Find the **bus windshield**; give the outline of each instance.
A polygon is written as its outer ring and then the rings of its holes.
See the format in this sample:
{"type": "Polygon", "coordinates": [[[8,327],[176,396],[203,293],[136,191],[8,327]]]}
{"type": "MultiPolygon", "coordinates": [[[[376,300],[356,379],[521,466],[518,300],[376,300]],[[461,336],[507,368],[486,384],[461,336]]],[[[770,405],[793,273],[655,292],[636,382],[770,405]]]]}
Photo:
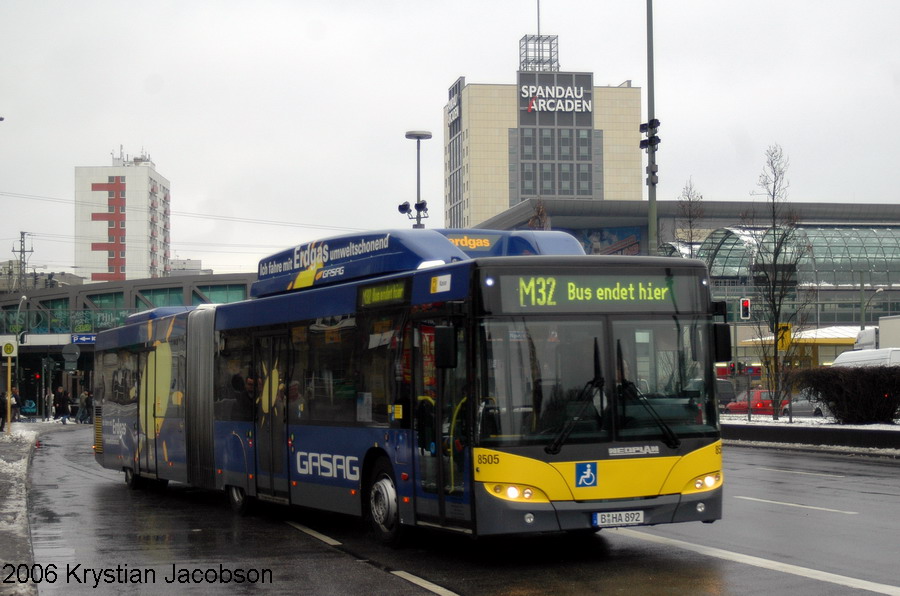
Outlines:
{"type": "Polygon", "coordinates": [[[546,444],[556,448],[562,434],[566,444],[610,441],[659,440],[676,447],[680,437],[702,436],[717,432],[711,373],[702,363],[708,362],[709,321],[701,317],[675,315],[651,317],[629,316],[543,319],[512,317],[485,319],[481,325],[479,366],[483,368],[481,394],[476,415],[478,442],[485,447],[546,444]]]}

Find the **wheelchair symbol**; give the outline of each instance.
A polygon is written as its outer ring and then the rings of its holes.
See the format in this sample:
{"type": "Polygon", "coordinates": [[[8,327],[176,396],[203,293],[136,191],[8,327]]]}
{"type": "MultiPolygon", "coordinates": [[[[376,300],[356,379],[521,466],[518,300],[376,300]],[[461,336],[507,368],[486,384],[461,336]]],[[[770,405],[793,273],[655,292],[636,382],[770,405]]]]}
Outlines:
{"type": "Polygon", "coordinates": [[[580,463],[576,465],[576,487],[591,487],[597,485],[597,478],[594,469],[594,463],[580,463]]]}

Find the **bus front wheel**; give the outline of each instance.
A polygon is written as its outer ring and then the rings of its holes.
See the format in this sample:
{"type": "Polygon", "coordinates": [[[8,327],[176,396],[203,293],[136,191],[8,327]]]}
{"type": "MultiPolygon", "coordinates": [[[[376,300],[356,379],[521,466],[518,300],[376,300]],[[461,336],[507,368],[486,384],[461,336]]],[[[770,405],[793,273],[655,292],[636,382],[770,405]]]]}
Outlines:
{"type": "Polygon", "coordinates": [[[377,461],[373,467],[370,476],[367,511],[369,524],[379,541],[386,544],[397,544],[400,534],[400,527],[398,497],[392,469],[387,459],[383,458],[377,461]]]}

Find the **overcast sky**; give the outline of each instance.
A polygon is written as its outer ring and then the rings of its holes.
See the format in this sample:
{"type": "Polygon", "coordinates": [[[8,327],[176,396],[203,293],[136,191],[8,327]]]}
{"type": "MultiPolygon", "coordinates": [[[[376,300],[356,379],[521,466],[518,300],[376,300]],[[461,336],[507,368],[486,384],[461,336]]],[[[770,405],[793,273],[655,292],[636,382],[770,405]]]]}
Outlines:
{"type": "MultiPolygon", "coordinates": [[[[347,231],[411,226],[395,207],[403,201],[415,202],[415,142],[404,138],[405,130],[430,130],[435,138],[422,144],[422,194],[431,207],[427,228],[443,225],[443,110],[450,85],[462,75],[468,83],[515,84],[520,37],[539,32],[535,0],[459,0],[449,3],[424,0],[338,1],[156,1],[151,2],[2,0],[0,4],[0,177],[0,262],[12,258],[21,231],[28,232],[29,264],[51,271],[73,270],[74,167],[111,165],[111,153],[148,154],[171,184],[173,257],[198,259],[217,272],[254,271],[259,258],[302,242],[347,231]]],[[[689,177],[706,200],[750,200],[768,145],[779,143],[791,160],[789,201],[897,203],[900,88],[900,1],[758,0],[742,3],[717,0],[658,0],[654,4],[655,102],[661,127],[659,200],[675,200],[689,177]]],[[[593,72],[595,85],[617,85],[628,79],[646,91],[646,2],[639,0],[542,0],[540,33],[558,35],[561,70],[593,72]]]]}

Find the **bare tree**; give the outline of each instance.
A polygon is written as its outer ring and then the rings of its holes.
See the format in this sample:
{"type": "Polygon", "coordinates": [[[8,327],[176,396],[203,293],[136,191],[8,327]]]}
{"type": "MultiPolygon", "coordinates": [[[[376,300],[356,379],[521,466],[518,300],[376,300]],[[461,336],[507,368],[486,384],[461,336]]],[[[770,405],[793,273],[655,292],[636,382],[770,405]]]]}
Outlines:
{"type": "Polygon", "coordinates": [[[549,215],[547,214],[542,200],[538,199],[535,204],[533,214],[529,219],[527,224],[530,229],[545,230],[550,230],[551,228],[549,215]]]}
{"type": "Polygon", "coordinates": [[[675,236],[677,242],[685,244],[688,248],[690,258],[694,257],[695,246],[702,241],[699,225],[704,215],[703,196],[694,186],[691,178],[685,184],[680,195],[677,199],[678,203],[679,221],[675,236]]]}
{"type": "Polygon", "coordinates": [[[791,333],[803,327],[815,293],[803,289],[798,282],[798,265],[812,251],[808,241],[798,226],[798,219],[787,202],[789,160],[779,145],[775,144],[766,149],[764,166],[757,183],[758,190],[750,194],[764,198],[765,203],[758,217],[755,212],[745,216],[746,237],[751,248],[749,268],[754,305],[751,311],[751,321],[756,325],[759,353],[765,369],[764,381],[774,406],[773,418],[777,419],[780,414],[782,400],[789,398],[790,388],[786,382],[791,366],[797,354],[798,344],[791,341],[791,333]]]}

